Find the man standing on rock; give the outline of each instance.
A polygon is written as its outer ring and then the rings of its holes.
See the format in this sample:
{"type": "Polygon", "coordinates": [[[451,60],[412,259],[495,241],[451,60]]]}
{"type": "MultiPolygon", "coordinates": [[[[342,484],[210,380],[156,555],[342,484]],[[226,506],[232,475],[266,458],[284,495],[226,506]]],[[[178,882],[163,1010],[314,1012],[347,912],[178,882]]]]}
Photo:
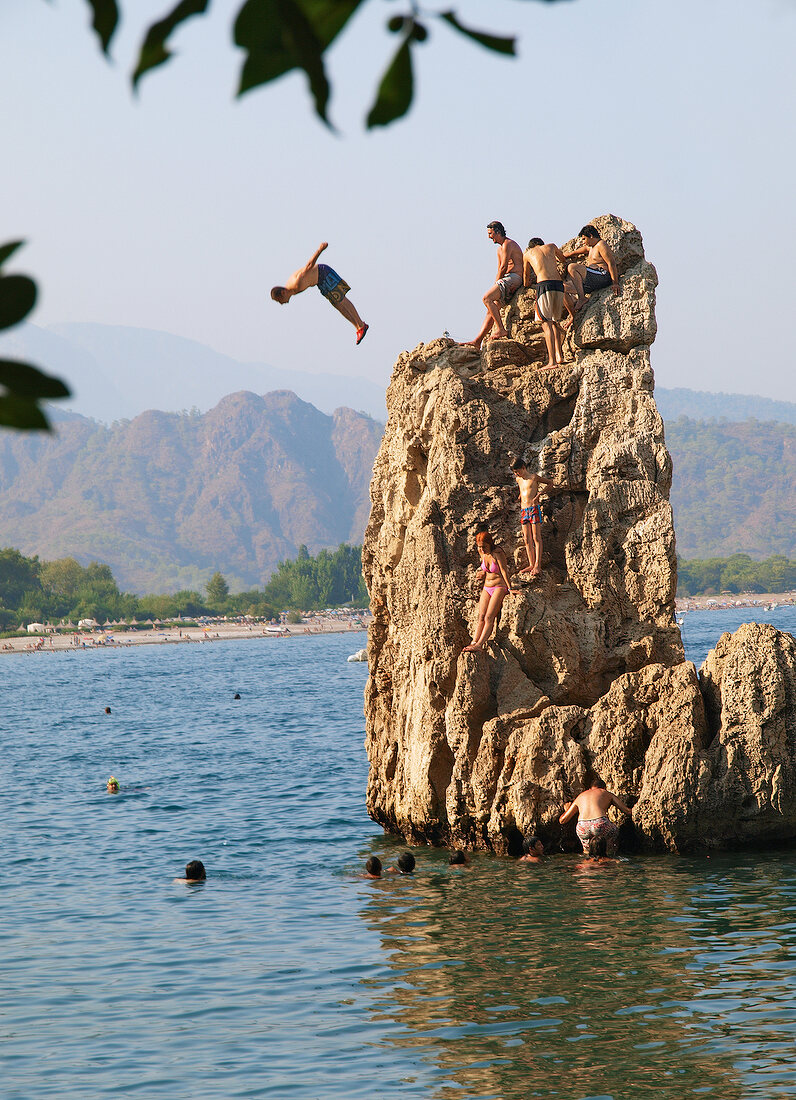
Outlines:
{"type": "Polygon", "coordinates": [[[511,467],[519,489],[521,510],[521,526],[529,564],[518,572],[530,574],[532,578],[540,575],[541,571],[542,550],[540,498],[540,487],[554,487],[554,483],[550,480],[529,472],[526,463],[520,458],[511,467]]]}
{"type": "Polygon", "coordinates": [[[547,368],[563,364],[561,320],[563,316],[565,303],[565,287],[560,275],[558,264],[566,265],[566,258],[561,250],[553,243],[544,244],[541,238],[535,237],[528,242],[528,247],[523,256],[523,282],[526,287],[531,285],[531,271],[536,275],[536,316],[542,327],[548,354],[547,368]]]}
{"type": "Polygon", "coordinates": [[[573,314],[579,311],[585,303],[586,295],[612,285],[614,296],[618,295],[620,291],[619,278],[612,250],[600,237],[598,230],[592,224],[582,227],[579,237],[585,241],[583,246],[568,253],[563,254],[567,260],[582,256],[586,257],[585,263],[570,263],[567,270],[576,294],[572,309],[573,314]]]}
{"type": "Polygon", "coordinates": [[[522,250],[516,241],[507,238],[504,227],[500,221],[491,221],[487,227],[489,239],[498,245],[498,268],[496,282],[484,296],[483,301],[487,308],[487,314],[481,329],[474,340],[466,342],[466,346],[473,346],[479,350],[484,339],[494,326],[496,330],[491,339],[506,338],[507,334],[500,315],[500,307],[507,304],[522,284],[522,250]]]}
{"type": "Polygon", "coordinates": [[[607,810],[613,805],[630,818],[633,812],[615,795],[607,790],[604,782],[596,776],[590,787],[584,791],[571,803],[566,807],[564,812],[559,818],[559,823],[564,824],[578,815],[576,833],[582,845],[584,853],[591,854],[592,842],[605,841],[606,856],[613,857],[617,855],[618,827],[607,817],[607,810]]]}
{"type": "Polygon", "coordinates": [[[287,281],[285,286],[274,286],[271,291],[271,298],[280,304],[288,304],[291,297],[302,292],[312,286],[317,286],[322,295],[356,328],[356,345],[360,343],[368,330],[369,326],[363,322],[353,304],[346,296],[351,287],[328,265],[318,263],[318,257],[329,245],[324,241],[305,265],[294,272],[287,281]]]}

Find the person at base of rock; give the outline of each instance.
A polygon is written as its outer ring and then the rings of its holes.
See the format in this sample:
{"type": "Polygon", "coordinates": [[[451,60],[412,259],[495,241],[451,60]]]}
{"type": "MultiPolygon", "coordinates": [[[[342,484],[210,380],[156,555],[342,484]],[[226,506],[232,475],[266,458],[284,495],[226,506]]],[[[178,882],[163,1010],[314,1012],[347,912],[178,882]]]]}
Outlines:
{"type": "Polygon", "coordinates": [[[472,346],[479,349],[483,341],[494,327],[496,331],[491,339],[506,338],[507,334],[500,315],[500,307],[507,304],[523,283],[522,270],[522,251],[517,242],[507,237],[502,222],[492,220],[487,227],[489,239],[498,245],[498,269],[495,283],[482,298],[488,312],[480,331],[474,340],[465,342],[465,346],[472,346]]]}
{"type": "Polygon", "coordinates": [[[291,297],[304,291],[312,286],[317,286],[320,292],[356,329],[356,344],[361,343],[369,327],[361,318],[352,302],[345,297],[351,287],[328,265],[318,263],[318,257],[329,245],[324,241],[305,265],[294,272],[287,281],[285,286],[274,286],[271,291],[271,298],[280,304],[288,304],[291,297]]]}
{"type": "Polygon", "coordinates": [[[364,878],[375,879],[381,878],[382,874],[382,864],[379,858],[375,856],[368,857],[366,864],[366,870],[363,876],[364,878]]]}
{"type": "Polygon", "coordinates": [[[584,853],[591,854],[591,845],[593,841],[605,840],[605,854],[610,857],[617,856],[618,828],[607,816],[607,811],[612,805],[631,818],[633,812],[615,795],[606,789],[606,784],[598,777],[594,777],[590,787],[582,792],[572,803],[568,804],[559,819],[559,824],[564,824],[577,815],[576,833],[581,843],[584,853]]]}
{"type": "Polygon", "coordinates": [[[536,275],[536,317],[541,324],[548,354],[547,368],[563,364],[561,323],[566,302],[565,286],[559,271],[559,261],[566,265],[566,259],[562,251],[553,243],[545,244],[541,238],[535,237],[530,239],[523,255],[523,282],[526,287],[531,285],[531,270],[536,275]]]}
{"type": "Polygon", "coordinates": [[[506,556],[502,549],[495,546],[492,537],[487,531],[480,530],[476,537],[476,544],[481,558],[480,569],[484,573],[482,593],[479,600],[478,619],[472,642],[463,648],[463,652],[474,652],[483,650],[492,633],[505,597],[509,593],[517,594],[511,587],[506,556]]]}
{"type": "Polygon", "coordinates": [[[193,860],[186,865],[185,872],[185,877],[174,879],[175,883],[186,884],[198,884],[206,881],[206,873],[204,865],[201,860],[193,860]]]}
{"type": "Polygon", "coordinates": [[[470,862],[466,854],[463,850],[454,850],[449,857],[449,865],[454,866],[468,866],[470,862]]]}
{"type": "Polygon", "coordinates": [[[519,857],[518,862],[530,862],[537,863],[541,862],[544,855],[544,846],[540,839],[535,835],[527,835],[523,841],[523,855],[519,857]]]}
{"type": "Polygon", "coordinates": [[[586,257],[585,263],[570,263],[567,269],[575,294],[575,299],[570,310],[571,318],[585,305],[586,295],[612,285],[614,296],[618,295],[620,291],[619,277],[612,250],[608,244],[600,238],[598,230],[590,224],[582,228],[578,236],[584,240],[584,245],[570,252],[563,254],[566,260],[582,256],[586,257]]]}
{"type": "Polygon", "coordinates": [[[541,574],[542,548],[540,498],[540,487],[555,487],[553,481],[542,477],[536,472],[530,473],[523,459],[518,459],[511,467],[519,489],[521,510],[521,527],[529,564],[519,571],[522,573],[529,573],[532,578],[541,574]]]}

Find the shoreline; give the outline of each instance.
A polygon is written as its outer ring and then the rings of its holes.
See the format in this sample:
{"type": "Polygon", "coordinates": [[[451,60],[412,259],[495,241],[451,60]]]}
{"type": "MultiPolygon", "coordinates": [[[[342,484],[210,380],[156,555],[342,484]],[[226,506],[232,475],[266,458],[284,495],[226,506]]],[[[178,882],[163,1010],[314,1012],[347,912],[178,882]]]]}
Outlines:
{"type": "Polygon", "coordinates": [[[777,609],[796,605],[796,591],[775,593],[746,593],[734,595],[726,594],[715,596],[698,596],[676,597],[675,606],[677,614],[695,611],[710,611],[755,608],[761,610],[777,609]]]}
{"type": "Polygon", "coordinates": [[[149,645],[205,644],[219,641],[249,639],[283,641],[322,635],[339,634],[359,635],[366,631],[371,619],[367,615],[361,625],[326,617],[319,617],[300,624],[290,624],[280,628],[281,633],[269,632],[261,624],[229,623],[215,623],[208,627],[168,628],[140,631],[123,629],[40,634],[23,637],[3,639],[0,645],[0,656],[20,653],[77,652],[149,645]]]}

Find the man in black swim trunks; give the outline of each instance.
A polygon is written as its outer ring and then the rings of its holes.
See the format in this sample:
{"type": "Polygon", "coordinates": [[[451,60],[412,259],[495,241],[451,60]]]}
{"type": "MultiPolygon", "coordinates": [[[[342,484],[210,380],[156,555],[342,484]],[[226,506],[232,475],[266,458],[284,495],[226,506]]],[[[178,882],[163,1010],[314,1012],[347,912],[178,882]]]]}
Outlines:
{"type": "Polygon", "coordinates": [[[613,254],[607,243],[601,239],[598,230],[592,225],[586,225],[581,230],[578,236],[584,240],[584,245],[564,255],[567,260],[577,257],[586,256],[585,263],[569,263],[568,273],[574,288],[575,298],[572,308],[573,313],[582,308],[585,303],[586,295],[609,286],[613,286],[614,297],[620,293],[619,278],[613,254]]]}
{"type": "Polygon", "coordinates": [[[287,304],[291,297],[302,292],[312,286],[317,286],[321,293],[356,329],[356,344],[360,344],[370,326],[363,322],[353,304],[346,296],[351,287],[331,267],[317,262],[320,255],[329,245],[324,241],[305,265],[294,272],[287,281],[285,286],[274,286],[271,291],[271,298],[280,304],[287,304]]]}
{"type": "Polygon", "coordinates": [[[523,254],[523,278],[525,286],[532,286],[531,273],[536,277],[536,317],[541,324],[548,353],[547,367],[551,368],[563,364],[561,320],[563,316],[565,303],[565,287],[559,271],[559,260],[563,266],[567,259],[554,243],[544,244],[541,238],[535,237],[528,242],[528,247],[523,254]]]}

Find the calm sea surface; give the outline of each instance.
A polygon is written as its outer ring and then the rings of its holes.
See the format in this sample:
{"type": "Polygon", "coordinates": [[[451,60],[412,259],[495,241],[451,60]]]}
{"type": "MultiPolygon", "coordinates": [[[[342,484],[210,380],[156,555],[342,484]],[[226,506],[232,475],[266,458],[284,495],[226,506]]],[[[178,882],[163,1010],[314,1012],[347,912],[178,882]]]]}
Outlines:
{"type": "MultiPolygon", "coordinates": [[[[403,846],[381,834],[363,811],[366,777],[362,695],[368,668],[344,660],[365,641],[355,635],[6,656],[0,662],[3,684],[2,763],[3,843],[0,942],[0,1094],[4,1098],[232,1098],[489,1100],[662,1100],[796,1097],[796,851],[703,858],[648,857],[601,865],[559,855],[536,867],[480,855],[469,869],[450,869],[444,852],[417,850],[417,875],[370,881],[357,877],[369,853],[394,861],[403,846]],[[190,888],[172,882],[192,857],[206,862],[208,883],[190,888]],[[117,797],[104,791],[111,772],[123,786],[117,797]]],[[[683,630],[689,657],[699,663],[721,633],[755,617],[795,632],[796,610],[752,611],[687,614],[683,630]]]]}

